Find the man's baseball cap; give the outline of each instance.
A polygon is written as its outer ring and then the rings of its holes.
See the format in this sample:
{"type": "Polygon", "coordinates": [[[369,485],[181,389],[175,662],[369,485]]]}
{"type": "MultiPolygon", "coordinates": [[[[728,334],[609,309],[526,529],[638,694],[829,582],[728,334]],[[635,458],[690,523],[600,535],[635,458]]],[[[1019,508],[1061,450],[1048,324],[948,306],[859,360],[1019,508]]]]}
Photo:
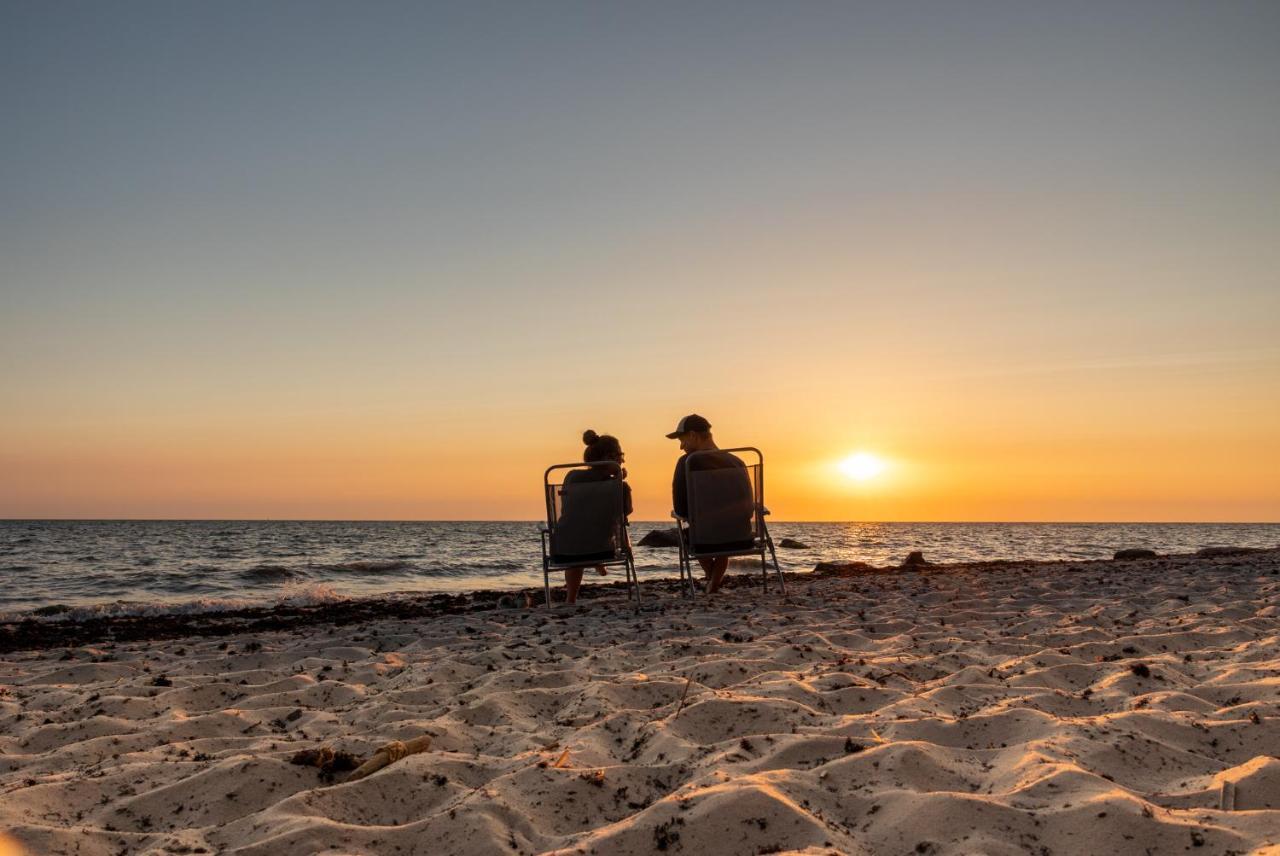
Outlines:
{"type": "Polygon", "coordinates": [[[697,414],[691,414],[682,418],[673,432],[667,434],[666,437],[670,439],[676,439],[682,434],[691,431],[710,431],[711,425],[707,419],[697,414]]]}

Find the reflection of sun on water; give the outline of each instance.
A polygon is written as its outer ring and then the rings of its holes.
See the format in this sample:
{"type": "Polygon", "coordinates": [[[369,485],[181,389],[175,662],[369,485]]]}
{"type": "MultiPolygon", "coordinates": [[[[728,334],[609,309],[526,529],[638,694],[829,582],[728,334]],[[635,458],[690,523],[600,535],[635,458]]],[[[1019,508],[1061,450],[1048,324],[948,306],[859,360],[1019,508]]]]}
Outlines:
{"type": "Polygon", "coordinates": [[[874,478],[883,472],[886,467],[886,463],[876,455],[866,452],[858,452],[843,459],[838,465],[841,472],[850,478],[859,481],[864,481],[874,478]]]}

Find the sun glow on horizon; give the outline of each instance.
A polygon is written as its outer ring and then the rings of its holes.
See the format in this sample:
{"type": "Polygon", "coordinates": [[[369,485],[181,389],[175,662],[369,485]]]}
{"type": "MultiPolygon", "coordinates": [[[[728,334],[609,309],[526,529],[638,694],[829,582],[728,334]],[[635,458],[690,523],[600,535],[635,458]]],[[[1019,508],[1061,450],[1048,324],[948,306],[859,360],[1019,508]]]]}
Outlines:
{"type": "Polygon", "coordinates": [[[885,471],[887,464],[883,459],[869,452],[860,451],[850,455],[839,462],[838,467],[843,474],[856,481],[867,481],[876,477],[885,471]]]}

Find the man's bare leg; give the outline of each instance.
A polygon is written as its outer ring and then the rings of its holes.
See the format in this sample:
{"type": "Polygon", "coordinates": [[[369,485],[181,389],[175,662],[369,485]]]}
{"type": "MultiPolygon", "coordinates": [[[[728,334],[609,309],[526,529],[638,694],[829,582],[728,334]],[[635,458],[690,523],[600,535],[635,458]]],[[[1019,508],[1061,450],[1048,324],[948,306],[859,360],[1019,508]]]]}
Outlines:
{"type": "Polygon", "coordinates": [[[729,562],[728,557],[716,557],[712,558],[703,558],[699,559],[707,579],[707,594],[716,593],[721,587],[729,562]]]}
{"type": "Polygon", "coordinates": [[[565,570],[565,580],[566,602],[569,604],[575,604],[583,576],[583,568],[571,568],[565,570]]]}

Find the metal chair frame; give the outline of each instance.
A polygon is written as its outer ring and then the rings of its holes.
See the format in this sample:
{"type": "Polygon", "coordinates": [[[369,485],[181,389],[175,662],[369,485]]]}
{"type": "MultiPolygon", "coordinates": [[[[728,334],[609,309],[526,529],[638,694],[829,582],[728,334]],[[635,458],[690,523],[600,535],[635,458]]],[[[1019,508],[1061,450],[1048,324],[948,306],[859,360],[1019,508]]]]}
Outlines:
{"type": "Polygon", "coordinates": [[[764,456],[757,447],[737,447],[733,448],[692,452],[688,454],[683,463],[686,493],[690,498],[690,514],[692,510],[693,485],[690,477],[692,460],[700,455],[749,453],[754,454],[758,461],[753,488],[754,509],[752,546],[733,550],[710,552],[699,552],[691,538],[692,520],[673,511],[671,515],[676,521],[679,532],[680,572],[682,587],[691,597],[695,593],[692,567],[695,560],[703,558],[729,557],[759,555],[762,569],[762,582],[764,591],[768,592],[769,564],[771,559],[782,596],[786,595],[785,579],[778,563],[775,549],[764,518],[771,513],[764,504],[764,456]]]}
{"type": "Polygon", "coordinates": [[[626,516],[621,464],[611,461],[586,463],[582,462],[555,464],[544,470],[543,492],[548,520],[540,528],[546,607],[552,607],[550,579],[550,572],[600,566],[623,566],[625,570],[628,599],[634,599],[637,610],[640,604],[640,592],[629,533],[629,522],[626,516]],[[579,562],[555,562],[551,550],[551,545],[557,523],[552,490],[563,490],[564,483],[553,484],[551,480],[552,473],[559,470],[579,470],[589,468],[603,468],[614,472],[618,480],[618,506],[616,518],[618,522],[613,558],[584,560],[579,562]]]}

